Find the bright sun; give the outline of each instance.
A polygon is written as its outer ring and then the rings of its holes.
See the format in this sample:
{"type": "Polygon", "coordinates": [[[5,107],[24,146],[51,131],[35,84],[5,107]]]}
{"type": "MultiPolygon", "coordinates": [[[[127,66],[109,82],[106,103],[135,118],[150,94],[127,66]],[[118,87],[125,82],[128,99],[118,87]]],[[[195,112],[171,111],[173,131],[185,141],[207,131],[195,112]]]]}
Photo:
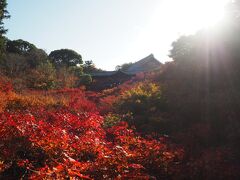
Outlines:
{"type": "Polygon", "coordinates": [[[224,14],[224,10],[225,6],[229,0],[168,0],[170,1],[165,1],[166,12],[165,10],[165,13],[169,15],[168,16],[169,20],[174,22],[178,24],[180,29],[178,30],[188,33],[190,33],[199,29],[211,26],[215,24],[223,18],[224,14]],[[166,11],[172,11],[170,13],[166,11]]]}
{"type": "Polygon", "coordinates": [[[144,27],[139,28],[139,31],[134,42],[130,45],[129,51],[126,57],[131,57],[131,54],[139,54],[139,57],[150,53],[154,53],[159,60],[163,61],[167,61],[170,47],[172,42],[176,40],[179,36],[184,35],[194,34],[199,30],[213,26],[217,23],[224,17],[225,7],[230,0],[159,0],[159,1],[152,13],[153,14],[149,14],[149,19],[148,24],[144,27]]]}

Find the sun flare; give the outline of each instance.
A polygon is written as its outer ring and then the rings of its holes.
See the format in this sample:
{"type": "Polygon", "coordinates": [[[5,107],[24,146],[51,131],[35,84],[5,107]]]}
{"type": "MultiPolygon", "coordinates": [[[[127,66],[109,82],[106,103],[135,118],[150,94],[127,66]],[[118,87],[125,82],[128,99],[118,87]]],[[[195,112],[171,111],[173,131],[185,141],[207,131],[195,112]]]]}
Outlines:
{"type": "Polygon", "coordinates": [[[165,5],[165,12],[162,13],[169,15],[166,18],[178,25],[178,27],[174,27],[179,29],[179,32],[184,33],[192,33],[202,28],[206,28],[212,26],[220,21],[224,16],[224,12],[225,6],[229,0],[183,0],[179,1],[175,0],[171,0],[169,1],[165,1],[164,7],[165,5]]]}
{"type": "Polygon", "coordinates": [[[182,35],[186,35],[193,34],[202,29],[211,27],[220,22],[224,17],[225,10],[226,4],[231,0],[163,0],[158,3],[153,11],[148,23],[145,27],[141,27],[135,41],[131,44],[131,48],[129,48],[129,54],[125,57],[130,57],[130,55],[134,53],[139,55],[141,51],[141,56],[144,56],[145,54],[154,53],[156,57],[165,61],[169,60],[167,56],[163,56],[163,54],[168,54],[168,52],[172,42],[182,35]]]}

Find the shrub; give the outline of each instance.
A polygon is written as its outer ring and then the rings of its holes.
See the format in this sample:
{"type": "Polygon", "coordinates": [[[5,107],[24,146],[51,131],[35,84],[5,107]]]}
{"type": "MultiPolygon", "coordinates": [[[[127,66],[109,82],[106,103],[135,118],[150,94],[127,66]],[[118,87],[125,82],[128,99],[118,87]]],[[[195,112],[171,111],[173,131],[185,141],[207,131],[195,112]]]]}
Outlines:
{"type": "Polygon", "coordinates": [[[129,120],[130,123],[135,125],[138,128],[144,131],[155,130],[157,130],[157,128],[161,127],[161,113],[164,113],[166,110],[166,105],[165,100],[161,93],[161,90],[159,86],[153,83],[149,82],[141,82],[136,84],[133,88],[122,93],[121,97],[119,99],[116,103],[117,111],[119,113],[123,113],[125,114],[132,113],[133,116],[131,120],[129,120]]]}
{"type": "Polygon", "coordinates": [[[53,65],[49,62],[45,63],[41,63],[41,64],[37,66],[37,68],[30,73],[27,79],[28,79],[29,85],[28,85],[30,88],[39,89],[45,90],[52,89],[56,86],[56,71],[53,65]]]}
{"type": "Polygon", "coordinates": [[[68,105],[68,101],[67,99],[63,97],[59,98],[60,97],[56,98],[49,96],[42,95],[40,94],[36,94],[24,95],[12,93],[8,98],[5,108],[9,110],[22,110],[30,108],[47,108],[65,107],[68,105]]]}
{"type": "Polygon", "coordinates": [[[92,83],[92,79],[91,75],[87,74],[83,74],[85,75],[82,75],[79,77],[78,86],[85,85],[86,86],[91,84],[92,83]]]}
{"type": "Polygon", "coordinates": [[[80,114],[72,113],[66,110],[43,111],[35,109],[34,111],[22,112],[4,113],[0,114],[0,179],[19,179],[23,178],[32,179],[93,179],[116,178],[145,179],[166,177],[170,178],[174,172],[173,165],[182,159],[182,150],[177,148],[170,149],[164,144],[157,140],[143,138],[134,133],[135,132],[128,127],[127,123],[123,122],[106,130],[102,128],[103,122],[103,118],[95,113],[85,113],[80,114]]]}
{"type": "Polygon", "coordinates": [[[104,118],[104,127],[107,128],[111,127],[118,124],[121,120],[121,118],[116,114],[108,113],[110,114],[107,114],[104,118]]]}

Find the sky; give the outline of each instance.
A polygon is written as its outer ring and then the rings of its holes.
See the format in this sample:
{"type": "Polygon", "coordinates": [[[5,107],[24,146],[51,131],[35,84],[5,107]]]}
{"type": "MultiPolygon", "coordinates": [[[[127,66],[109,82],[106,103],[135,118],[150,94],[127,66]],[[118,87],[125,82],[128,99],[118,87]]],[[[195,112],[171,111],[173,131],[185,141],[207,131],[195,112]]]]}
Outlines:
{"type": "Polygon", "coordinates": [[[8,30],[7,37],[12,40],[17,39],[22,39],[30,42],[49,53],[54,50],[65,48],[74,50],[82,55],[84,61],[88,60],[92,60],[97,67],[106,70],[114,70],[116,66],[125,63],[137,61],[153,53],[157,59],[163,63],[170,60],[168,56],[171,47],[171,43],[181,35],[186,35],[195,33],[199,29],[208,27],[216,22],[221,18],[224,7],[227,0],[131,0],[8,0],[8,8],[11,18],[5,21],[5,26],[8,30]]]}

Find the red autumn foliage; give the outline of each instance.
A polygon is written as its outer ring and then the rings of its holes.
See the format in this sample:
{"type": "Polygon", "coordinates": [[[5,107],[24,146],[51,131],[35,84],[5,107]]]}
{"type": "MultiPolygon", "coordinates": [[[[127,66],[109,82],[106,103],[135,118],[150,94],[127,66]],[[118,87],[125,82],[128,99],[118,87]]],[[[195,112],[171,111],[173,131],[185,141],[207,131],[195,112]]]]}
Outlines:
{"type": "Polygon", "coordinates": [[[0,158],[3,163],[1,170],[1,178],[9,178],[14,174],[6,173],[12,169],[15,171],[20,169],[18,174],[15,174],[15,178],[26,176],[32,179],[40,179],[45,178],[49,179],[75,177],[89,179],[93,178],[95,179],[125,177],[148,177],[152,172],[154,166],[155,177],[169,176],[171,169],[165,171],[165,166],[169,167],[173,163],[177,161],[181,158],[181,152],[179,149],[169,150],[167,146],[156,140],[145,139],[135,134],[132,130],[128,128],[127,123],[123,123],[106,130],[102,128],[103,118],[95,113],[75,114],[62,110],[57,111],[49,112],[40,111],[36,112],[7,113],[7,112],[1,114],[1,120],[0,124],[1,134],[0,138],[1,146],[0,150],[1,154],[0,158]]]}
{"type": "Polygon", "coordinates": [[[1,77],[0,78],[0,92],[8,93],[9,92],[13,90],[13,87],[11,83],[9,83],[11,82],[6,79],[1,77]]]}
{"type": "MultiPolygon", "coordinates": [[[[232,149],[221,148],[215,149],[203,148],[195,142],[196,138],[206,140],[207,142],[210,132],[210,127],[206,124],[201,124],[186,132],[180,133],[173,139],[157,134],[153,134],[153,136],[144,136],[135,132],[135,128],[131,127],[124,120],[128,118],[126,115],[113,112],[115,102],[127,91],[131,90],[137,85],[137,81],[129,81],[115,88],[96,93],[97,92],[87,92],[81,89],[68,89],[49,91],[28,91],[23,94],[16,95],[24,106],[13,106],[16,108],[10,108],[12,102],[6,98],[5,101],[9,101],[0,114],[0,179],[185,179],[189,177],[193,179],[200,176],[204,179],[218,177],[236,177],[239,175],[238,166],[233,164],[231,158],[233,160],[232,149]],[[105,114],[112,120],[117,122],[107,124],[105,114]],[[62,98],[68,100],[58,106],[59,102],[57,100],[62,98]],[[185,146],[173,143],[175,138],[175,142],[185,141],[185,146]],[[34,103],[35,99],[32,97],[38,97],[38,101],[34,103]],[[197,149],[201,154],[196,155],[197,149]],[[50,97],[54,99],[46,101],[50,97]],[[192,153],[192,149],[196,150],[192,153]],[[52,104],[51,108],[48,107],[52,104]]],[[[14,93],[10,88],[0,90],[4,97],[12,97],[14,93]]],[[[146,80],[141,83],[147,83],[146,80]]],[[[10,83],[8,87],[12,87],[10,83]]]]}
{"type": "MultiPolygon", "coordinates": [[[[54,109],[49,109],[43,106],[39,108],[16,109],[10,111],[6,110],[0,114],[0,179],[18,179],[22,178],[33,179],[66,179],[70,178],[77,179],[104,179],[108,178],[123,179],[154,179],[170,177],[176,172],[175,164],[182,159],[183,152],[181,148],[173,147],[169,148],[167,144],[162,143],[160,140],[144,138],[137,134],[130,128],[126,122],[122,122],[112,127],[107,129],[103,127],[104,119],[99,113],[94,102],[87,99],[87,95],[84,91],[75,89],[76,90],[67,90],[47,92],[53,96],[68,96],[70,100],[67,107],[57,107],[54,109]]],[[[91,94],[93,99],[97,94],[91,94]]],[[[38,94],[44,92],[34,92],[38,94]]]]}

